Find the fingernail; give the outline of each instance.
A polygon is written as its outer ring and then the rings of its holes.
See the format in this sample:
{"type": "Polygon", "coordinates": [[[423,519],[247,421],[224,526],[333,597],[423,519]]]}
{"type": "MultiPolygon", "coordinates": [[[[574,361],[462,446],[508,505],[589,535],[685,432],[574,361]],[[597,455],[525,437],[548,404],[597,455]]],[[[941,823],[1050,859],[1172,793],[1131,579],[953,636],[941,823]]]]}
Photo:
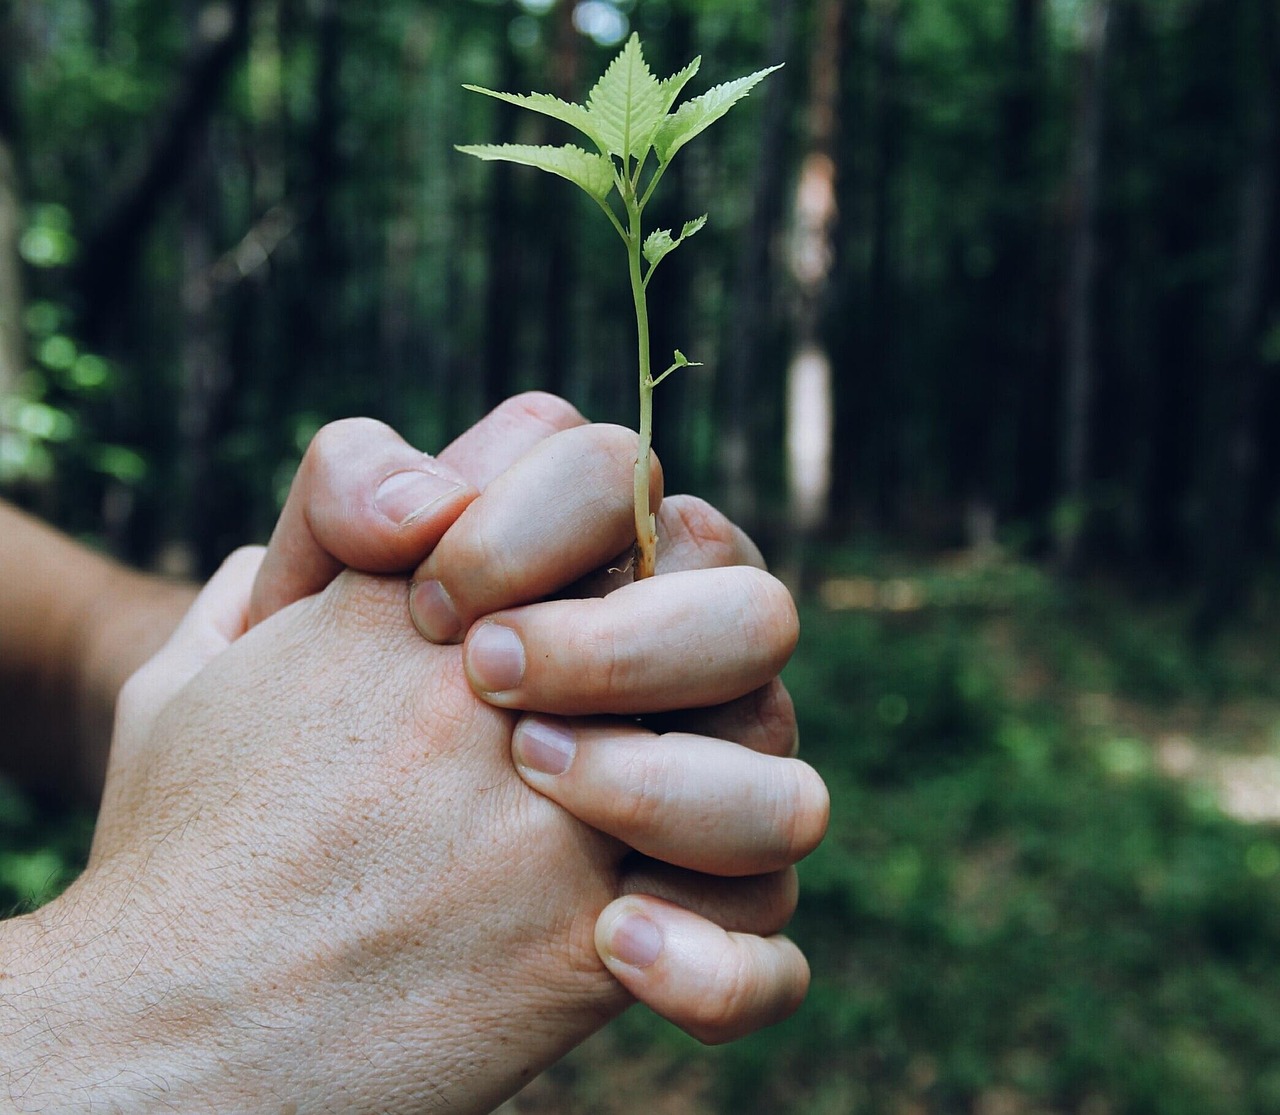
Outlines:
{"type": "Polygon", "coordinates": [[[663,941],[661,930],[653,921],[638,913],[625,913],[617,920],[609,930],[606,949],[611,957],[626,965],[637,968],[647,968],[657,960],[661,952],[663,941]]]}
{"type": "Polygon", "coordinates": [[[570,767],[576,754],[576,745],[572,731],[562,723],[536,717],[526,717],[517,726],[513,739],[513,750],[516,763],[538,773],[555,776],[564,774],[570,767]]]}
{"type": "Polygon", "coordinates": [[[523,679],[526,663],[524,648],[516,632],[510,628],[497,623],[485,623],[471,636],[467,652],[467,669],[476,687],[483,692],[492,694],[503,693],[517,688],[523,679]]]}
{"type": "Polygon", "coordinates": [[[375,493],[374,504],[387,519],[399,526],[405,526],[422,517],[442,501],[459,490],[461,485],[455,481],[435,473],[422,471],[402,471],[391,475],[384,480],[375,493]]]}
{"type": "Polygon", "coordinates": [[[451,598],[444,586],[438,580],[428,580],[412,585],[409,602],[411,617],[419,632],[431,642],[442,644],[455,642],[461,631],[461,622],[451,598]]]}

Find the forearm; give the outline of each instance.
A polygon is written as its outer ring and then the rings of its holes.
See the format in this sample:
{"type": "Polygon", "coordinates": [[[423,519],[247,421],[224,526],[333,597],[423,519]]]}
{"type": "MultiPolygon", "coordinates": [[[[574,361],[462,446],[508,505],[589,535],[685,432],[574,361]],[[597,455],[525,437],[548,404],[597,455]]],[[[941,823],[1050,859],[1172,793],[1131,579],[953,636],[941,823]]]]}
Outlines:
{"type": "Polygon", "coordinates": [[[165,639],[190,600],[194,590],[130,572],[19,511],[0,504],[0,769],[25,782],[94,801],[100,792],[110,737],[112,710],[120,685],[165,639]]]}

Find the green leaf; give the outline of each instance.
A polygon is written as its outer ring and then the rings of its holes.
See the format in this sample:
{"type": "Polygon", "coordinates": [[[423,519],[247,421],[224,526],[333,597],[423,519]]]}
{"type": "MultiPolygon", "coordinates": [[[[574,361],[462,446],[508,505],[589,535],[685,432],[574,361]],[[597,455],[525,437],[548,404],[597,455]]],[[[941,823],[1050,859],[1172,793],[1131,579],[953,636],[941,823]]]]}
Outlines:
{"type": "Polygon", "coordinates": [[[655,230],[645,241],[642,249],[644,257],[651,265],[651,269],[686,239],[696,234],[706,225],[707,215],[686,222],[678,238],[673,237],[671,230],[665,229],[655,230]]]}
{"type": "Polygon", "coordinates": [[[664,101],[663,111],[664,115],[669,112],[684,87],[699,71],[702,59],[699,55],[684,69],[661,82],[664,101]]]}
{"type": "Polygon", "coordinates": [[[584,106],[566,101],[546,93],[514,94],[496,91],[468,84],[464,88],[559,120],[572,126],[590,138],[603,153],[607,154],[609,150],[600,137],[593,123],[590,111],[584,106]]]}
{"type": "Polygon", "coordinates": [[[633,33],[623,50],[608,67],[589,95],[587,103],[592,125],[602,144],[602,149],[621,158],[643,156],[651,146],[655,132],[665,118],[670,103],[663,85],[654,77],[644,58],[638,35],[633,33]]]}
{"type": "Polygon", "coordinates": [[[659,229],[651,233],[646,239],[643,245],[643,256],[651,265],[655,265],[677,245],[670,229],[659,229]]]}
{"type": "Polygon", "coordinates": [[[466,145],[455,148],[460,152],[488,161],[503,161],[534,167],[563,177],[575,183],[598,200],[604,201],[614,186],[614,164],[605,155],[593,154],[573,145],[557,147],[508,144],[497,145],[466,145]]]}
{"type": "Polygon", "coordinates": [[[686,239],[701,231],[707,224],[708,215],[704,214],[699,217],[686,222],[683,228],[678,242],[686,239]]]}
{"type": "Polygon", "coordinates": [[[736,103],[748,95],[750,91],[766,77],[782,67],[774,66],[733,81],[716,86],[704,94],[684,104],[674,113],[664,119],[654,135],[652,142],[661,163],[668,164],[679,149],[725,115],[736,103]]]}
{"type": "Polygon", "coordinates": [[[649,388],[654,388],[664,381],[675,372],[685,367],[699,367],[704,366],[699,362],[689,361],[678,348],[674,353],[674,361],[665,371],[655,378],[651,376],[648,384],[649,388]]]}

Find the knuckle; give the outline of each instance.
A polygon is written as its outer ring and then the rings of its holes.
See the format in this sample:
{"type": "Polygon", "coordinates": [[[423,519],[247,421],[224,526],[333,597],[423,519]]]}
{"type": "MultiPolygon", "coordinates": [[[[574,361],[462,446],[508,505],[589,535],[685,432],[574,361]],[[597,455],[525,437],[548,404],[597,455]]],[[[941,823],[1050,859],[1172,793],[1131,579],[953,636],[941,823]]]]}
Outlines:
{"type": "Polygon", "coordinates": [[[590,688],[601,706],[600,711],[609,711],[615,698],[631,694],[643,672],[639,658],[640,650],[628,635],[601,622],[582,627],[570,637],[569,652],[565,660],[578,666],[570,682],[580,687],[584,679],[589,679],[590,688]]]}
{"type": "Polygon", "coordinates": [[[776,783],[771,807],[782,850],[790,864],[806,857],[816,848],[825,835],[829,819],[829,794],[824,782],[814,769],[800,760],[784,758],[781,776],[776,783]]]}
{"type": "Polygon", "coordinates": [[[798,735],[798,723],[794,703],[786,686],[780,679],[776,678],[756,692],[754,736],[763,745],[756,749],[772,754],[793,757],[798,735]]]}
{"type": "Polygon", "coordinates": [[[673,773],[670,762],[638,748],[622,768],[621,775],[622,794],[617,800],[620,826],[630,834],[648,833],[660,824],[667,803],[670,799],[673,773]]]}
{"type": "Polygon", "coordinates": [[[322,427],[313,437],[304,456],[304,463],[310,461],[313,467],[332,463],[349,452],[353,446],[384,438],[392,434],[390,427],[378,420],[365,417],[350,417],[331,422],[322,427]]]}
{"type": "Polygon", "coordinates": [[[700,566],[708,568],[718,568],[740,564],[742,556],[736,529],[725,516],[705,500],[687,495],[679,495],[668,498],[663,507],[673,518],[675,528],[697,549],[700,566]]]}
{"type": "Polygon", "coordinates": [[[741,572],[747,579],[751,616],[762,645],[769,650],[771,662],[779,669],[791,658],[799,639],[799,618],[795,603],[788,589],[776,578],[762,570],[744,567],[741,572]]]}
{"type": "Polygon", "coordinates": [[[731,940],[723,950],[716,962],[707,992],[698,999],[688,1029],[693,1036],[706,1045],[722,1044],[739,1036],[749,1028],[754,1011],[759,974],[746,949],[731,940]]]}
{"type": "Polygon", "coordinates": [[[564,430],[585,424],[585,419],[571,403],[551,393],[540,391],[528,391],[507,399],[497,408],[498,412],[507,412],[513,416],[532,419],[554,431],[564,430]]]}

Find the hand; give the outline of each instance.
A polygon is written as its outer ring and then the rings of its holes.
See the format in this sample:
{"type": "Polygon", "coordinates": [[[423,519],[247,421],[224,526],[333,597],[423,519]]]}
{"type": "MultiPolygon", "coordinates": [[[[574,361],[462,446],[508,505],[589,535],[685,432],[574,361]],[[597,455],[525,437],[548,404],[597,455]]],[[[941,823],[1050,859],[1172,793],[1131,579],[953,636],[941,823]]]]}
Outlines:
{"type": "MultiPolygon", "coordinates": [[[[780,585],[749,568],[705,576],[718,566],[764,566],[748,538],[702,501],[674,496],[660,508],[661,573],[677,573],[648,605],[649,583],[601,601],[563,601],[489,627],[468,647],[469,679],[494,704],[569,714],[693,708],[693,712],[649,720],[665,730],[682,729],[659,743],[605,733],[593,767],[583,762],[573,778],[548,779],[521,765],[530,783],[591,823],[650,855],[630,859],[626,889],[663,896],[688,905],[715,894],[709,912],[722,928],[745,924],[743,911],[779,930],[795,904],[794,849],[742,866],[702,833],[707,828],[727,845],[750,838],[751,803],[773,775],[766,767],[741,770],[736,784],[723,773],[750,758],[708,736],[734,740],[766,754],[785,755],[795,751],[795,712],[776,674],[795,643],[795,615],[780,585]],[[499,627],[533,641],[533,671],[516,691],[501,693],[480,672],[485,642],[499,627]],[[754,622],[730,625],[731,638],[713,656],[720,670],[689,671],[687,652],[701,638],[700,609],[727,616],[751,612],[763,598],[754,622]],[[654,664],[641,673],[608,658],[615,647],[654,664]],[[761,876],[734,884],[686,869],[761,876]],[[654,794],[652,771],[667,767],[665,792],[654,794]],[[707,801],[718,801],[729,822],[708,818],[707,801]],[[648,803],[636,804],[635,780],[647,779],[648,803]],[[626,813],[649,809],[647,833],[626,813]],[[626,737],[632,747],[608,747],[626,737]]],[[[629,578],[591,573],[629,548],[632,531],[629,482],[635,437],[622,431],[574,430],[583,421],[575,410],[549,396],[529,395],[502,406],[442,454],[436,468],[453,460],[487,488],[485,497],[471,504],[422,568],[412,597],[418,627],[442,641],[459,637],[476,617],[551,593],[587,573],[577,589],[606,594],[629,578]],[[527,459],[496,482],[488,480],[532,446],[527,459]]],[[[384,426],[359,420],[329,426],[308,452],[275,537],[255,589],[255,598],[292,599],[324,585],[337,567],[331,553],[385,550],[384,569],[398,568],[442,531],[422,514],[412,515],[408,531],[389,532],[390,519],[370,512],[382,477],[423,460],[384,426]],[[262,590],[273,569],[292,577],[270,591],[262,590]]],[[[710,975],[733,950],[715,925],[705,947],[678,972],[617,970],[639,999],[709,1041],[733,1036],[759,1023],[739,1016],[736,1029],[707,1025],[702,1013],[719,1011],[723,992],[710,975]]],[[[517,731],[517,754],[539,734],[565,740],[572,722],[530,719],[517,731]]],[[[809,782],[825,822],[825,793],[809,769],[798,764],[782,769],[809,782]]],[[[667,922],[677,915],[655,904],[654,916],[667,922]]],[[[602,739],[598,724],[584,738],[602,739]]],[[[601,953],[613,960],[603,936],[601,953]]]]}
{"type": "MultiPolygon", "coordinates": [[[[511,715],[477,701],[465,679],[460,648],[424,645],[405,617],[403,583],[344,574],[319,596],[300,601],[242,637],[257,553],[241,551],[211,582],[171,642],[125,689],[103,811],[89,867],[67,894],[23,922],[38,945],[11,951],[12,1003],[39,1003],[42,1025],[10,1031],[22,1055],[0,1063],[36,1066],[8,1083],[15,1095],[70,1095],[79,1087],[140,1112],[158,1105],[241,1111],[271,1106],[409,1111],[432,1101],[459,1111],[485,1111],[626,1004],[626,996],[598,959],[593,939],[599,914],[622,890],[627,850],[524,786],[510,765],[511,715]],[[46,1036],[77,1057],[50,1056],[46,1036]]],[[[758,1022],[787,1011],[803,989],[803,962],[786,942],[733,938],[736,988],[723,1005],[758,1022]]],[[[658,943],[657,974],[700,959],[708,926],[695,916],[649,899],[637,924],[625,899],[606,926],[615,959],[643,960],[658,943]]],[[[758,920],[746,932],[772,931],[758,920]]],[[[707,1016],[708,1027],[734,1020],[707,1016]]]]}

